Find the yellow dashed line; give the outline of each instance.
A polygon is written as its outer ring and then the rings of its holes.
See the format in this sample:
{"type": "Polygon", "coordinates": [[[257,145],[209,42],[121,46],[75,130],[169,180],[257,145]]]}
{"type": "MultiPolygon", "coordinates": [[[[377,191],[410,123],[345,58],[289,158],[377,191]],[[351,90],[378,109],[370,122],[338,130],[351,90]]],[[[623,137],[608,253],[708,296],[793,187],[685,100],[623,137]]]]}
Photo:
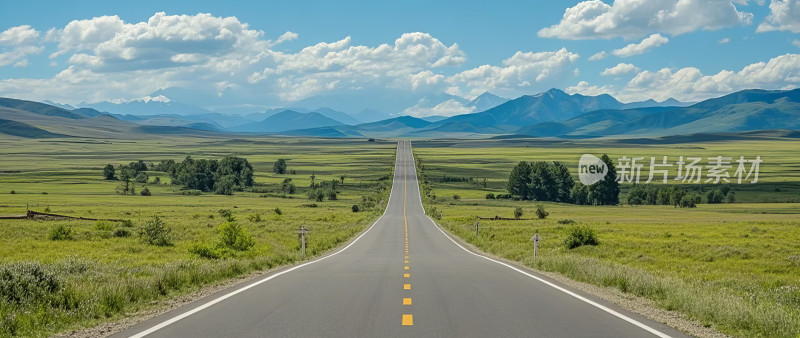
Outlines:
{"type": "Polygon", "coordinates": [[[403,305],[412,305],[412,299],[410,298],[403,298],[403,305]]]}
{"type": "Polygon", "coordinates": [[[402,325],[405,326],[412,326],[413,324],[413,316],[410,314],[404,314],[402,318],[402,325]]]}
{"type": "Polygon", "coordinates": [[[405,270],[409,270],[409,266],[405,266],[404,269],[405,270]]]}
{"type": "Polygon", "coordinates": [[[410,278],[410,274],[409,273],[405,273],[403,277],[406,278],[410,278]]]}

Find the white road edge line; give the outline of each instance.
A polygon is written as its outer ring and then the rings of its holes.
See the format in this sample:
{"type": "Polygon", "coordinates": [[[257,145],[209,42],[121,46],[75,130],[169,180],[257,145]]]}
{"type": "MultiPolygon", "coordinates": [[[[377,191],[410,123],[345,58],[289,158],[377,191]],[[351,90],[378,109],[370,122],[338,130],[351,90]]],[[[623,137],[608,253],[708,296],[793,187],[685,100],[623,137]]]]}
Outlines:
{"type": "MultiPolygon", "coordinates": [[[[425,218],[429,220],[434,226],[438,230],[446,237],[456,245],[468,253],[504,266],[536,280],[578,299],[608,313],[662,338],[670,338],[672,337],[636,320],[622,314],[616,311],[573,292],[529,273],[506,263],[471,251],[464,247],[446,233],[429,217],[425,213],[425,218]]],[[[418,188],[420,196],[419,202],[422,209],[425,210],[422,204],[421,193],[418,188]]],[[[415,164],[414,176],[417,177],[416,168],[415,164]]],[[[412,150],[412,162],[416,163],[414,159],[412,150]]]]}
{"type": "MultiPolygon", "coordinates": [[[[212,300],[193,309],[171,318],[134,335],[129,338],[139,338],[144,337],[174,323],[192,315],[222,301],[240,293],[277,277],[308,265],[313,264],[334,256],[346,250],[354,244],[365,235],[371,231],[378,222],[385,216],[391,201],[394,194],[394,180],[393,180],[389,198],[387,202],[387,207],[383,214],[363,233],[345,247],[329,255],[320,258],[274,274],[267,277],[261,280],[257,281],[212,300]]],[[[397,171],[398,164],[397,159],[398,157],[396,152],[395,174],[397,171]]]]}

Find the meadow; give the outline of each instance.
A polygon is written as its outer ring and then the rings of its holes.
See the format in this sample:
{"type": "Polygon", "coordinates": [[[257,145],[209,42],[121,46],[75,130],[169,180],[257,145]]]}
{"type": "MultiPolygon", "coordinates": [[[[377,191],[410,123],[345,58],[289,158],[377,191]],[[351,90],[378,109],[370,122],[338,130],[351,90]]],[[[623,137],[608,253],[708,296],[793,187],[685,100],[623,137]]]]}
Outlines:
{"type": "MultiPolygon", "coordinates": [[[[460,143],[445,141],[419,141],[414,143],[414,150],[436,198],[425,200],[426,208],[440,210],[442,217],[438,222],[449,231],[486,252],[539,270],[558,273],[575,280],[614,289],[651,300],[662,309],[681,312],[689,318],[733,336],[795,337],[800,335],[800,205],[800,154],[800,141],[776,139],[696,143],[673,145],[604,145],[580,143],[551,145],[489,140],[460,143]],[[519,161],[565,161],[577,180],[577,161],[583,153],[599,155],[606,153],[614,160],[621,156],[666,156],[743,156],[750,158],[760,155],[763,161],[758,184],[729,185],[736,194],[736,203],[699,204],[697,208],[677,208],[670,206],[582,206],[560,203],[485,199],[487,193],[504,194],[509,171],[519,161]],[[564,241],[571,228],[585,225],[595,230],[600,244],[568,249],[564,241]],[[513,218],[514,208],[523,208],[523,220],[482,220],[477,237],[474,228],[476,216],[513,218]],[[539,257],[534,259],[531,238],[537,230],[541,237],[539,257]],[[534,212],[539,203],[550,213],[545,219],[538,219],[534,212]],[[468,178],[463,182],[453,182],[454,178],[468,178]]],[[[709,184],[686,185],[686,189],[701,191],[716,188],[709,184]]],[[[624,201],[630,185],[623,184],[620,200],[624,201]]]]}
{"type": "Polygon", "coordinates": [[[158,137],[148,140],[47,139],[37,140],[0,138],[0,215],[25,214],[26,209],[87,218],[129,220],[124,222],[65,219],[0,220],[0,336],[43,336],[90,326],[163,305],[171,299],[229,279],[318,256],[352,238],[379,216],[388,196],[394,159],[395,143],[360,140],[305,140],[285,138],[246,139],[158,137]],[[244,157],[254,166],[255,187],[229,196],[212,194],[184,195],[165,172],[148,171],[149,183],[137,186],[137,195],[120,195],[115,191],[121,182],[103,179],[103,166],[110,163],[116,165],[142,160],[147,163],[168,160],[182,161],[185,157],[218,159],[226,155],[244,157]],[[199,245],[213,246],[220,238],[219,226],[227,221],[219,210],[229,210],[236,221],[255,240],[252,248],[218,259],[202,258],[191,249],[199,245]],[[170,230],[170,246],[151,245],[139,235],[143,227],[157,215],[170,230]],[[306,195],[313,174],[315,182],[340,180],[337,200],[312,201],[306,195]],[[301,224],[310,230],[306,257],[301,256],[296,230],[301,224]],[[287,160],[289,174],[273,174],[273,163],[280,158],[287,160]],[[280,185],[288,177],[298,188],[296,194],[284,194],[280,185]],[[70,239],[52,240],[54,228],[70,228],[70,239]],[[364,195],[377,201],[376,206],[364,209],[362,201],[364,195]],[[145,185],[151,192],[151,197],[138,194],[145,185]],[[360,212],[353,212],[352,207],[361,204],[360,212]],[[152,183],[158,177],[161,184],[152,183]]]}

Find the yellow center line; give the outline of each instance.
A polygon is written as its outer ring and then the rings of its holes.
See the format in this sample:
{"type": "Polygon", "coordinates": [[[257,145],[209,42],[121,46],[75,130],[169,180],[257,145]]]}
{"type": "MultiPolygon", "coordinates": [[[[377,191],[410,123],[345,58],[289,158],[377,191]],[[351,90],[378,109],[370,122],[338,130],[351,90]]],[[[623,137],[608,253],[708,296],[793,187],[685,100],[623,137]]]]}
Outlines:
{"type": "MultiPolygon", "coordinates": [[[[403,215],[404,221],[405,243],[405,257],[404,264],[405,262],[404,270],[409,270],[409,248],[408,225],[406,210],[407,186],[407,162],[404,154],[404,164],[403,168],[404,172],[403,189],[403,215]]],[[[413,316],[410,314],[402,314],[402,326],[413,326],[413,316]]],[[[412,299],[403,297],[403,305],[408,306],[412,305],[412,299]]],[[[404,290],[411,290],[411,284],[405,283],[403,286],[404,290]]],[[[402,276],[405,278],[410,278],[410,273],[406,273],[402,276]]]]}

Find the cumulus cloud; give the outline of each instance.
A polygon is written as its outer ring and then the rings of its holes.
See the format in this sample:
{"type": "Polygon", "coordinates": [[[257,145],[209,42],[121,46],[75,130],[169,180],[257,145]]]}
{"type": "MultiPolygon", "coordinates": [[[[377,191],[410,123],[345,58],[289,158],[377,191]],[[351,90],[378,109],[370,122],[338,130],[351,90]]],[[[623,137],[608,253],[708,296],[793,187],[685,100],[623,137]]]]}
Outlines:
{"type": "Polygon", "coordinates": [[[569,52],[565,47],[557,51],[549,52],[523,52],[519,51],[509,58],[503,61],[501,66],[484,65],[458,73],[449,78],[448,82],[461,88],[459,91],[472,96],[476,96],[487,91],[512,92],[529,91],[533,83],[545,84],[550,81],[555,82],[559,76],[570,70],[579,57],[576,53],[569,52]]]}
{"type": "Polygon", "coordinates": [[[607,58],[607,54],[605,51],[601,51],[597,53],[591,56],[590,56],[588,60],[591,61],[601,60],[607,58]]]}
{"type": "Polygon", "coordinates": [[[640,69],[632,64],[624,63],[620,63],[616,66],[609,68],[607,68],[600,74],[606,76],[616,76],[634,73],[638,73],[640,69]]]}
{"type": "Polygon", "coordinates": [[[288,101],[295,101],[317,93],[334,89],[354,89],[375,86],[414,90],[443,86],[445,77],[432,71],[436,68],[461,65],[467,59],[456,43],[449,47],[429,34],[417,32],[404,34],[396,40],[393,45],[383,44],[376,47],[360,46],[353,46],[350,36],[335,42],[324,42],[304,48],[296,53],[268,52],[268,57],[273,65],[253,73],[249,77],[250,83],[257,83],[271,78],[276,80],[281,98],[288,101]]]}
{"type": "Polygon", "coordinates": [[[667,68],[656,71],[642,71],[626,84],[624,88],[617,90],[612,86],[600,87],[592,86],[586,83],[571,87],[572,92],[589,93],[595,93],[602,89],[624,101],[638,101],[652,98],[660,101],[672,97],[684,101],[698,101],[722,95],[741,90],[754,88],[773,89],[792,89],[800,86],[800,54],[785,54],[771,59],[767,62],[760,62],[749,65],[738,71],[723,70],[713,75],[704,75],[698,68],[688,67],[675,70],[667,68]]]}
{"type": "MultiPolygon", "coordinates": [[[[58,51],[50,56],[54,57],[69,52],[76,52],[69,59],[70,64],[78,65],[102,72],[166,68],[189,64],[198,64],[245,49],[267,48],[267,42],[261,39],[263,32],[249,29],[247,24],[239,22],[236,17],[215,17],[209,14],[185,15],[170,15],[160,12],[155,14],[146,22],[126,23],[117,16],[105,16],[84,20],[76,20],[69,23],[63,29],[50,31],[47,38],[58,41],[58,51]]],[[[291,39],[291,35],[283,35],[284,40],[291,39]]]]}
{"type": "Polygon", "coordinates": [[[739,11],[730,1],[724,0],[615,0],[611,6],[599,0],[591,0],[581,2],[567,9],[558,24],[541,29],[538,33],[539,37],[581,40],[585,39],[603,39],[622,37],[628,39],[640,37],[653,32],[660,32],[676,35],[702,30],[715,30],[736,25],[752,23],[753,14],[739,11]]]}
{"type": "Polygon", "coordinates": [[[728,38],[724,38],[720,40],[717,42],[720,44],[726,44],[730,42],[730,39],[728,38]]]}
{"type": "Polygon", "coordinates": [[[299,36],[298,34],[290,31],[288,31],[282,35],[274,42],[274,46],[283,42],[296,40],[299,36]]]}
{"type": "Polygon", "coordinates": [[[657,33],[646,38],[639,43],[633,43],[626,46],[620,49],[617,49],[611,52],[613,54],[620,57],[629,57],[631,56],[645,53],[651,49],[662,45],[667,43],[669,39],[657,33]]]}
{"type": "Polygon", "coordinates": [[[756,32],[783,31],[789,31],[793,33],[800,33],[800,0],[772,0],[770,4],[770,13],[766,18],[757,28],[756,32]]]}
{"type": "Polygon", "coordinates": [[[580,94],[592,96],[595,96],[603,94],[614,94],[613,86],[594,86],[585,81],[581,81],[575,86],[567,87],[564,91],[570,94],[580,94]]]}
{"type": "Polygon", "coordinates": [[[417,117],[438,116],[452,116],[474,112],[474,107],[468,107],[454,99],[451,99],[438,104],[433,107],[426,107],[423,105],[418,104],[403,110],[402,115],[408,115],[417,117]]]}
{"type": "Polygon", "coordinates": [[[10,28],[0,33],[0,67],[11,65],[18,67],[24,67],[28,65],[27,56],[41,53],[45,48],[37,44],[41,33],[28,25],[23,25],[10,28]]]}
{"type": "Polygon", "coordinates": [[[795,46],[800,47],[800,40],[793,40],[792,42],[795,46]]]}

